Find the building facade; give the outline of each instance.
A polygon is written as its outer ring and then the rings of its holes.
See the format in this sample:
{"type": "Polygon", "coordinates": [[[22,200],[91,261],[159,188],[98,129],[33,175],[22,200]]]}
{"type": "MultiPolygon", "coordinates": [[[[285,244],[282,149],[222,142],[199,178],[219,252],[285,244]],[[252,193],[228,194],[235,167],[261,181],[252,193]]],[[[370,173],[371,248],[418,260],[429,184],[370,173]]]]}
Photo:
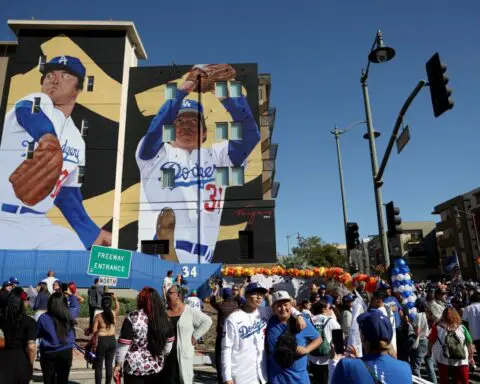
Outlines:
{"type": "Polygon", "coordinates": [[[448,200],[436,206],[432,213],[440,216],[440,220],[436,226],[438,237],[438,244],[440,256],[442,260],[442,266],[450,256],[456,255],[463,279],[478,278],[478,262],[480,255],[479,243],[480,213],[480,188],[478,188],[448,200]]]}
{"type": "Polygon", "coordinates": [[[277,145],[272,142],[276,110],[269,105],[271,81],[270,74],[259,74],[257,64],[223,64],[229,75],[214,83],[208,84],[195,76],[205,65],[138,66],[138,61],[147,59],[147,54],[133,22],[106,22],[10,20],[9,25],[17,36],[17,42],[0,44],[6,51],[0,58],[0,86],[4,82],[0,110],[0,154],[2,166],[0,193],[0,249],[87,250],[97,244],[161,255],[164,259],[181,263],[213,262],[258,263],[276,261],[275,228],[275,199],[280,185],[274,180],[277,145]],[[21,201],[9,177],[23,161],[31,156],[45,132],[55,134],[60,142],[64,156],[61,176],[51,193],[33,204],[21,201]],[[62,87],[69,81],[77,85],[62,96],[62,87]],[[34,234],[28,242],[20,235],[26,232],[34,234]]]}
{"type": "MultiPolygon", "coordinates": [[[[390,240],[390,261],[393,261],[395,257],[403,255],[413,274],[415,280],[420,280],[438,277],[441,272],[439,255],[438,257],[435,223],[426,221],[427,222],[402,222],[403,233],[390,240]]],[[[369,260],[372,270],[377,265],[385,263],[381,247],[379,236],[372,236],[368,242],[367,248],[370,260],[369,260]]]]}

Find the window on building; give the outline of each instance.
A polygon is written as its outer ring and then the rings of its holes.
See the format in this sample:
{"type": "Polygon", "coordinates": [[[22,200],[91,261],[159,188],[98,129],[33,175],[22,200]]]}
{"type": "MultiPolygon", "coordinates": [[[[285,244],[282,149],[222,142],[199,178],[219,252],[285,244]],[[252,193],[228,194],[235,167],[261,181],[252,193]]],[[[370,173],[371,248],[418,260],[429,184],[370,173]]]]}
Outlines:
{"type": "Polygon", "coordinates": [[[243,185],[244,183],[244,168],[242,167],[232,167],[232,179],[231,184],[232,186],[236,186],[243,185]]]}
{"type": "Polygon", "coordinates": [[[162,187],[165,188],[174,188],[175,186],[175,173],[174,169],[170,168],[171,169],[162,169],[162,187]]]}
{"type": "Polygon", "coordinates": [[[479,194],[475,196],[477,206],[478,205],[480,205],[480,194],[479,194]]]}
{"type": "Polygon", "coordinates": [[[263,91],[262,87],[259,87],[258,89],[259,101],[262,102],[263,100],[263,91]]]}
{"type": "Polygon", "coordinates": [[[230,82],[230,97],[241,97],[242,95],[242,84],[239,82],[230,82]]]}
{"type": "Polygon", "coordinates": [[[163,130],[163,141],[166,142],[171,142],[175,141],[176,135],[176,130],[175,125],[164,125],[163,130]]]}
{"type": "Polygon", "coordinates": [[[235,122],[231,124],[231,137],[229,137],[233,140],[242,140],[243,138],[243,127],[241,123],[240,123],[235,122]]]}
{"type": "Polygon", "coordinates": [[[145,254],[158,255],[167,255],[169,252],[169,240],[142,240],[141,243],[141,252],[145,254]]]}
{"type": "Polygon", "coordinates": [[[176,98],[177,88],[177,84],[175,83],[168,83],[165,88],[165,98],[168,99],[172,99],[176,98]]]}
{"type": "Polygon", "coordinates": [[[93,92],[94,86],[94,76],[88,76],[87,79],[87,92],[93,92]]]}
{"type": "Polygon", "coordinates": [[[42,72],[43,72],[46,61],[46,56],[42,54],[41,56],[40,54],[39,61],[39,71],[42,72]]]}
{"type": "Polygon", "coordinates": [[[26,159],[33,159],[33,158],[35,143],[33,140],[32,142],[28,142],[28,144],[26,150],[26,159]]]}
{"type": "Polygon", "coordinates": [[[34,97],[34,102],[32,106],[32,113],[39,113],[40,111],[40,109],[41,97],[34,97]]]}
{"type": "Polygon", "coordinates": [[[228,186],[229,184],[229,175],[228,168],[226,167],[217,167],[216,170],[216,185],[219,186],[228,186]]]}
{"type": "Polygon", "coordinates": [[[215,85],[215,93],[216,97],[220,98],[224,98],[228,97],[228,93],[227,82],[216,82],[215,85]]]}
{"type": "Polygon", "coordinates": [[[84,119],[82,119],[81,128],[81,133],[82,137],[86,137],[88,134],[89,125],[88,120],[84,119]]]}
{"type": "Polygon", "coordinates": [[[77,180],[78,184],[82,184],[84,182],[85,176],[85,166],[79,166],[78,169],[78,173],[77,180]]]}
{"type": "Polygon", "coordinates": [[[248,230],[246,231],[239,231],[239,236],[240,254],[240,258],[245,259],[253,259],[254,257],[253,231],[248,230]]]}
{"type": "Polygon", "coordinates": [[[221,123],[216,123],[216,140],[228,140],[228,123],[224,122],[219,122],[221,123]]]}

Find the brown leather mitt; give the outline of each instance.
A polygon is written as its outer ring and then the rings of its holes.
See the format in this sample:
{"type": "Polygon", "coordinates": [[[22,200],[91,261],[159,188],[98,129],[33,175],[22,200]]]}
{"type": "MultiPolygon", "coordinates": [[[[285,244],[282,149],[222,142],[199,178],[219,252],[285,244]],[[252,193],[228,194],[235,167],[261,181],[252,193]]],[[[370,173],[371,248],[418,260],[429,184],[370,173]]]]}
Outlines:
{"type": "Polygon", "coordinates": [[[215,87],[215,82],[232,80],[236,76],[236,72],[234,68],[228,64],[207,64],[203,65],[200,65],[193,67],[186,79],[186,81],[191,81],[197,84],[192,90],[192,92],[198,92],[199,87],[198,84],[200,75],[201,84],[200,88],[201,92],[209,92],[214,91],[215,87]]]}
{"type": "Polygon", "coordinates": [[[9,179],[13,187],[16,197],[28,206],[34,206],[48,196],[55,186],[62,171],[63,161],[63,153],[58,139],[53,134],[46,134],[39,140],[39,144],[35,150],[32,159],[27,159],[21,163],[17,169],[12,173],[9,179]]]}

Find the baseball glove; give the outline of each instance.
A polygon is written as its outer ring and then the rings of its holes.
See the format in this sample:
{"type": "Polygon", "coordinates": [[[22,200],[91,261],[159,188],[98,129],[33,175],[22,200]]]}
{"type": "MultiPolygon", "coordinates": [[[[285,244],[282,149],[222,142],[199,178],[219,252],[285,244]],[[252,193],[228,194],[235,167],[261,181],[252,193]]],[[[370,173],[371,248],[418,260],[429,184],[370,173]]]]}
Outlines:
{"type": "Polygon", "coordinates": [[[232,79],[236,76],[236,72],[234,68],[227,64],[206,64],[202,65],[197,65],[193,67],[187,76],[186,81],[193,81],[196,85],[192,90],[192,92],[198,92],[199,86],[199,75],[201,81],[200,88],[201,92],[209,92],[214,91],[215,87],[215,82],[223,81],[227,81],[232,79]]]}
{"type": "Polygon", "coordinates": [[[15,171],[11,175],[9,179],[13,187],[16,197],[28,206],[34,206],[48,196],[55,186],[61,173],[63,164],[63,153],[58,139],[53,134],[45,134],[39,141],[39,143],[33,154],[33,158],[24,160],[15,171]]]}

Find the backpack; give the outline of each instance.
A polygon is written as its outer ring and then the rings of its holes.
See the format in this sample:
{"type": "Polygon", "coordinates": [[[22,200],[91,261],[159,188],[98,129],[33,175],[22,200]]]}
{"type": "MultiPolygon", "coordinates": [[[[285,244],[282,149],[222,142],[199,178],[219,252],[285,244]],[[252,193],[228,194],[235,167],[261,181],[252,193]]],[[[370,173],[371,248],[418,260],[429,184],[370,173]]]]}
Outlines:
{"type": "Polygon", "coordinates": [[[443,345],[438,336],[437,338],[443,350],[443,357],[449,359],[460,360],[464,360],[466,357],[465,349],[464,348],[464,344],[457,335],[455,331],[445,330],[446,334],[443,345]]]}
{"type": "Polygon", "coordinates": [[[322,339],[322,342],[319,347],[310,353],[313,356],[328,356],[330,352],[330,344],[326,339],[325,333],[324,330],[326,326],[331,319],[332,318],[329,318],[325,320],[327,321],[323,321],[319,324],[313,324],[319,333],[322,339]]]}
{"type": "Polygon", "coordinates": [[[296,352],[297,345],[296,338],[296,322],[294,318],[290,317],[288,321],[287,327],[277,340],[273,354],[275,360],[282,368],[286,369],[292,366],[295,361],[302,356],[298,356],[296,352]]]}

